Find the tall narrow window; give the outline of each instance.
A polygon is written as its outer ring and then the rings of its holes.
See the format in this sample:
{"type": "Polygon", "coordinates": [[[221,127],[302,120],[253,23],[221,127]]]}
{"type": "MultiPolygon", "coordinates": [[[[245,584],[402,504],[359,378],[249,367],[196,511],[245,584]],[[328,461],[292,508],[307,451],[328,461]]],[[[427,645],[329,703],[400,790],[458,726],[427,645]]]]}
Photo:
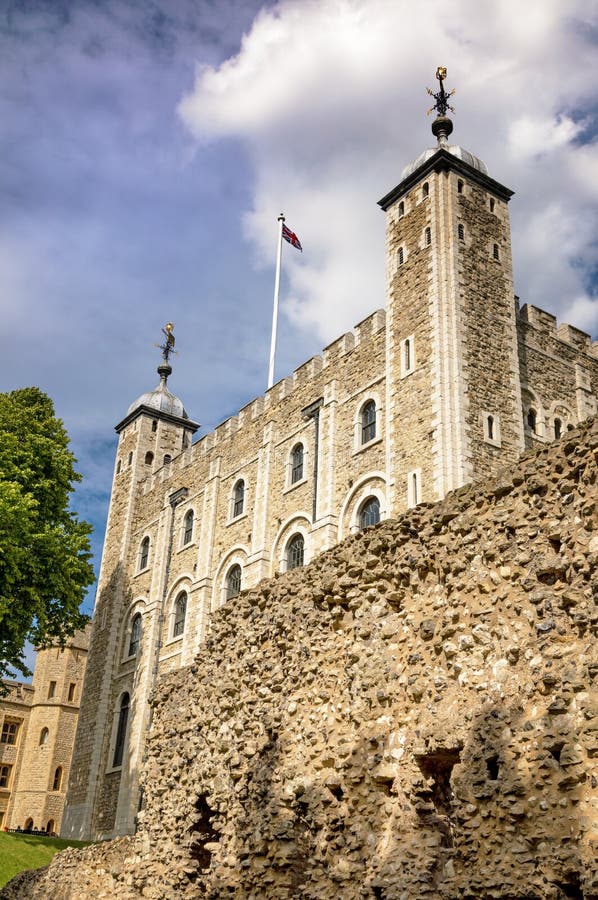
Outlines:
{"type": "Polygon", "coordinates": [[[59,791],[61,787],[63,770],[60,766],[56,768],[54,775],[52,791],[59,791]]]}
{"type": "Polygon", "coordinates": [[[128,650],[128,657],[136,656],[139,650],[142,627],[142,618],[140,613],[136,613],[131,622],[131,627],[128,650]]]}
{"type": "Polygon", "coordinates": [[[487,431],[489,440],[494,440],[494,418],[491,414],[487,418],[487,431]]]}
{"type": "Polygon", "coordinates": [[[241,566],[235,563],[230,569],[226,577],[225,588],[225,594],[226,600],[232,599],[239,595],[241,588],[241,566]]]}
{"type": "Polygon", "coordinates": [[[413,470],[407,474],[407,504],[409,508],[416,506],[421,502],[421,470],[413,470]]]}
{"type": "Polygon", "coordinates": [[[129,452],[128,457],[128,466],[131,466],[133,459],[133,453],[131,452],[129,452]]]}
{"type": "Polygon", "coordinates": [[[554,423],[554,431],[555,439],[559,439],[562,434],[562,420],[558,418],[555,418],[554,423]]]}
{"type": "Polygon", "coordinates": [[[233,504],[232,517],[235,518],[241,515],[244,510],[245,486],[245,482],[241,479],[235,485],[233,493],[233,504]]]}
{"type": "Polygon", "coordinates": [[[493,246],[493,257],[496,261],[500,259],[499,249],[499,245],[495,243],[493,246]]]}
{"type": "Polygon", "coordinates": [[[495,206],[495,200],[492,198],[490,198],[489,203],[489,207],[491,212],[494,212],[495,206]]]}
{"type": "Polygon", "coordinates": [[[187,604],[187,596],[186,592],[182,592],[177,598],[175,603],[173,632],[173,637],[176,637],[184,633],[187,604]]]}
{"type": "Polygon", "coordinates": [[[412,494],[414,505],[417,505],[419,502],[419,490],[417,474],[413,473],[411,476],[412,482],[412,494]]]}
{"type": "Polygon", "coordinates": [[[362,529],[377,524],[380,520],[380,504],[378,498],[374,497],[370,497],[362,504],[359,514],[359,528],[362,529]]]}
{"type": "Polygon", "coordinates": [[[529,428],[532,432],[536,433],[537,425],[537,415],[535,409],[529,408],[527,415],[527,424],[529,428]]]}
{"type": "Polygon", "coordinates": [[[399,204],[398,211],[398,217],[401,218],[404,216],[405,211],[404,207],[404,203],[402,200],[399,204]]]}
{"type": "Polygon", "coordinates": [[[183,545],[189,544],[192,540],[193,536],[194,518],[194,514],[193,510],[189,510],[186,514],[184,518],[183,537],[183,545]]]}
{"type": "Polygon", "coordinates": [[[154,420],[153,419],[151,428],[152,432],[156,432],[157,430],[158,425],[157,420],[154,420]]]}
{"type": "Polygon", "coordinates": [[[145,455],[145,465],[151,466],[153,462],[154,458],[154,454],[150,451],[147,451],[145,455]]]}
{"type": "Polygon", "coordinates": [[[464,233],[464,227],[462,223],[458,223],[458,239],[463,242],[465,238],[464,233]]]}
{"type": "Polygon", "coordinates": [[[291,484],[297,483],[303,479],[304,457],[304,449],[302,444],[297,444],[293,449],[291,455],[291,484]]]}
{"type": "Polygon", "coordinates": [[[46,827],[46,833],[52,835],[54,834],[55,824],[55,823],[54,819],[50,819],[47,824],[46,827]]]}
{"type": "Polygon", "coordinates": [[[376,435],[376,408],[374,400],[369,400],[363,407],[361,413],[361,443],[365,444],[374,439],[376,435]]]}
{"type": "Polygon", "coordinates": [[[56,681],[52,680],[49,682],[48,693],[48,699],[52,699],[55,695],[56,687],[56,681]]]}
{"type": "Polygon", "coordinates": [[[404,263],[404,252],[403,247],[399,247],[397,252],[398,264],[401,265],[404,263]]]}
{"type": "Polygon", "coordinates": [[[426,227],[425,230],[425,245],[428,246],[431,244],[431,231],[430,227],[426,227]]]}
{"type": "Polygon", "coordinates": [[[116,474],[120,474],[121,470],[121,460],[118,460],[117,463],[116,470],[116,474]]]}
{"type": "Polygon", "coordinates": [[[113,758],[113,767],[117,767],[122,765],[128,719],[130,704],[130,697],[128,693],[124,693],[121,699],[120,703],[114,753],[113,758]]]}
{"type": "Polygon", "coordinates": [[[39,746],[44,746],[47,744],[49,735],[49,729],[45,726],[41,731],[39,741],[39,746]]]}
{"type": "Polygon", "coordinates": [[[300,534],[295,534],[290,540],[287,546],[286,561],[287,570],[291,570],[303,566],[304,562],[304,537],[300,534]]]}
{"type": "Polygon", "coordinates": [[[142,541],[140,547],[139,560],[139,564],[138,566],[139,570],[144,570],[148,566],[150,543],[150,539],[146,536],[142,541]]]}
{"type": "Polygon", "coordinates": [[[426,199],[429,195],[429,186],[428,182],[425,182],[422,187],[422,196],[426,199]]]}
{"type": "Polygon", "coordinates": [[[9,785],[12,766],[8,765],[0,765],[0,788],[7,788],[9,785]]]}
{"type": "Polygon", "coordinates": [[[457,183],[457,190],[460,195],[463,191],[463,181],[459,179],[457,183]]]}
{"type": "Polygon", "coordinates": [[[74,702],[75,696],[76,687],[76,683],[70,683],[68,693],[68,702],[74,702]]]}
{"type": "Polygon", "coordinates": [[[2,727],[2,731],[0,735],[0,743],[15,746],[20,722],[10,721],[4,720],[2,727]]]}
{"type": "Polygon", "coordinates": [[[403,360],[404,364],[404,370],[408,372],[411,368],[411,343],[409,339],[406,339],[404,342],[403,352],[404,356],[403,360]]]}

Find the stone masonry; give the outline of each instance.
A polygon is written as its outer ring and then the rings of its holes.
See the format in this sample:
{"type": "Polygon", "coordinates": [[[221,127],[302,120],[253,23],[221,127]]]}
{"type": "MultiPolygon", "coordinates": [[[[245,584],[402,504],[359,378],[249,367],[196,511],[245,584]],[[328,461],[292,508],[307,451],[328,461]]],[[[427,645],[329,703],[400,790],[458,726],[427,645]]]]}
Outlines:
{"type": "Polygon", "coordinates": [[[144,798],[137,835],[57,856],[48,869],[19,876],[0,894],[2,898],[206,898],[394,900],[598,900],[598,421],[594,418],[552,444],[538,447],[492,480],[463,487],[436,504],[422,504],[397,518],[349,537],[305,567],[264,581],[213,613],[210,633],[193,664],[161,676],[152,700],[154,713],[141,780],[144,798]]]}

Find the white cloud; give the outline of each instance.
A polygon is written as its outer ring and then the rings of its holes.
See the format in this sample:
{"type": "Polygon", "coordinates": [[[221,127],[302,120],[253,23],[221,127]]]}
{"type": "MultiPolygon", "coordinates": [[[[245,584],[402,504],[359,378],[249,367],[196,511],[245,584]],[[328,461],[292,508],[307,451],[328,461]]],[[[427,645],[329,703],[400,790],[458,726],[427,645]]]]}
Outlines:
{"type": "Polygon", "coordinates": [[[238,54],[216,68],[199,68],[193,92],[180,101],[179,113],[201,143],[228,136],[246,142],[256,171],[252,208],[243,213],[245,233],[254,246],[257,265],[272,265],[278,212],[283,210],[305,246],[302,258],[289,249],[285,254],[286,312],[296,324],[328,341],[384,301],[383,217],[375,201],[398,182],[403,166],[433,142],[424,114],[428,103],[423,88],[434,83],[434,70],[440,62],[449,68],[448,86],[457,86],[454,139],[485,159],[493,176],[518,192],[512,203],[516,260],[515,285],[524,300],[549,308],[565,321],[581,315],[585,327],[595,328],[596,307],[588,292],[598,218],[594,189],[586,183],[598,165],[597,146],[581,141],[594,86],[587,74],[594,69],[596,48],[589,40],[598,23],[598,8],[573,0],[565,5],[558,0],[478,2],[459,0],[449,6],[436,0],[414,3],[381,0],[286,0],[258,15],[238,54]]]}

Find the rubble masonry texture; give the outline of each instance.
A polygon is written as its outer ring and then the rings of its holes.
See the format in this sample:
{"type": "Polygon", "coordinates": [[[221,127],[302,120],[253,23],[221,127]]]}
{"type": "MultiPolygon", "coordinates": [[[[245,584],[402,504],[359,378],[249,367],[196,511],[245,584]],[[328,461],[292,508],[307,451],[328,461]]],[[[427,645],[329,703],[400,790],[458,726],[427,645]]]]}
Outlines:
{"type": "Polygon", "coordinates": [[[194,663],[160,678],[142,775],[145,800],[137,835],[58,855],[47,869],[19,876],[0,893],[2,898],[261,898],[438,900],[557,900],[598,898],[598,728],[596,631],[598,623],[598,419],[592,419],[557,442],[525,456],[509,472],[482,484],[464,487],[434,505],[424,505],[349,538],[316,558],[310,566],[267,580],[214,613],[210,633],[194,663]]]}

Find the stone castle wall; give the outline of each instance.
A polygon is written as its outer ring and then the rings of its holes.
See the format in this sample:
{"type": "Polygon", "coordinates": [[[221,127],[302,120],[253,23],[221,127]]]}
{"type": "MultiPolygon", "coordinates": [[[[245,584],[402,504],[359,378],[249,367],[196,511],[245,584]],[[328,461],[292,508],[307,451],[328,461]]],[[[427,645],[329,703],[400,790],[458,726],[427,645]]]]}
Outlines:
{"type": "Polygon", "coordinates": [[[422,506],[351,537],[305,567],[264,582],[213,614],[210,635],[193,665],[162,677],[153,700],[154,716],[142,778],[145,799],[137,836],[57,856],[47,871],[22,875],[0,894],[4,898],[168,897],[321,898],[404,900],[596,900],[598,896],[598,649],[598,420],[593,419],[555,443],[541,447],[494,480],[461,489],[435,505],[422,506]]]}

